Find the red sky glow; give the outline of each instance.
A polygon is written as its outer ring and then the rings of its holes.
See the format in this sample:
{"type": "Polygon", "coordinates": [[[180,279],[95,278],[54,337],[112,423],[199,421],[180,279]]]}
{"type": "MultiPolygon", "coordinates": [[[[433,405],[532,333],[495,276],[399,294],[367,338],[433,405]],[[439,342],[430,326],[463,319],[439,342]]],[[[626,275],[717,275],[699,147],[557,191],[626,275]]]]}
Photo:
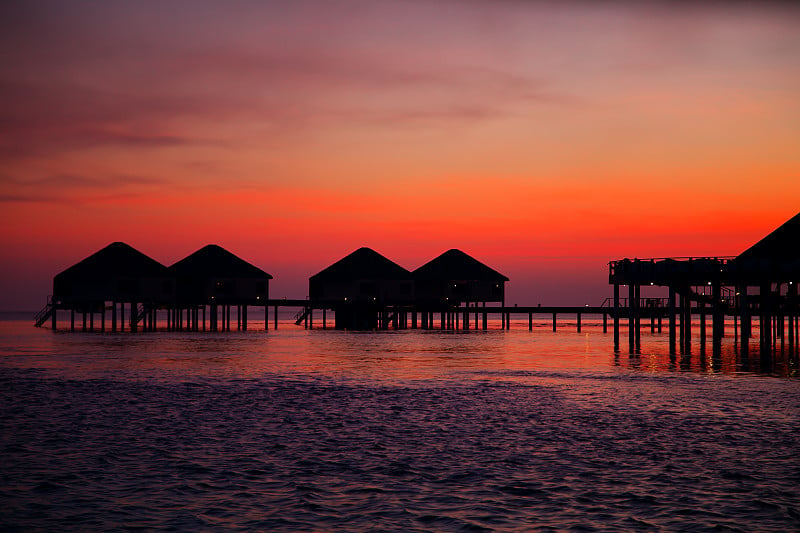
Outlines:
{"type": "Polygon", "coordinates": [[[308,277],[360,246],[369,246],[411,270],[450,248],[460,248],[510,277],[508,302],[523,305],[597,305],[608,295],[607,262],[616,258],[738,254],[800,210],[800,9],[789,2],[619,2],[480,0],[297,2],[28,2],[11,0],[0,7],[0,265],[0,310],[31,310],[43,306],[54,275],[111,242],[124,241],[168,266],[208,243],[216,243],[272,274],[271,297],[305,297],[308,277]]]}

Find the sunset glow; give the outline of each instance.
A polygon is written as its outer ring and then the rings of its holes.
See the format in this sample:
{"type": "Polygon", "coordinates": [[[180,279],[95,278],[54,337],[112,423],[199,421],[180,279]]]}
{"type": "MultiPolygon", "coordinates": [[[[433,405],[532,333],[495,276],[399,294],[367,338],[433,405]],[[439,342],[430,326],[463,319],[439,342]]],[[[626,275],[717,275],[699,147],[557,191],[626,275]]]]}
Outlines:
{"type": "Polygon", "coordinates": [[[460,248],[511,278],[506,290],[511,304],[598,305],[608,295],[607,262],[616,258],[737,254],[800,211],[800,10],[785,3],[599,2],[434,1],[224,3],[220,2],[6,2],[0,9],[0,223],[0,310],[41,308],[57,273],[113,241],[124,241],[168,266],[208,243],[216,243],[273,275],[271,297],[303,298],[307,293],[308,277],[359,247],[369,246],[411,270],[450,248],[460,248]]]}

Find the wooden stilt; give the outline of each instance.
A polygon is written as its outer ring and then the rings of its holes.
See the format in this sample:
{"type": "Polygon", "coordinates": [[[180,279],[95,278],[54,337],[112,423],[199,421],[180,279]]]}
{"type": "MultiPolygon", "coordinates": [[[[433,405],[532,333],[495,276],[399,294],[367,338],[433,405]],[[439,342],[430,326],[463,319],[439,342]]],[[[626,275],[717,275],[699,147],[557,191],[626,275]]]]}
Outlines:
{"type": "Polygon", "coordinates": [[[721,340],[724,334],[724,317],[722,305],[722,298],[721,285],[718,281],[712,284],[712,304],[711,308],[712,312],[712,342],[721,343],[721,340]]]}
{"type": "Polygon", "coordinates": [[[682,300],[684,303],[685,323],[684,334],[684,349],[686,353],[690,353],[691,343],[691,323],[692,319],[691,300],[688,296],[689,291],[687,289],[687,296],[682,298],[682,300]]]}
{"type": "Polygon", "coordinates": [[[787,296],[788,334],[789,347],[793,347],[795,343],[795,324],[796,320],[795,315],[796,315],[797,285],[793,283],[790,283],[787,290],[787,296]]]}
{"type": "Polygon", "coordinates": [[[641,344],[641,308],[640,285],[636,283],[635,288],[635,300],[634,304],[635,312],[634,318],[635,322],[635,346],[638,350],[641,344]]]}
{"type": "Polygon", "coordinates": [[[138,332],[138,311],[137,307],[136,302],[130,302],[130,314],[131,332],[138,332]]]}
{"type": "Polygon", "coordinates": [[[705,304],[702,300],[698,302],[698,310],[700,321],[700,343],[701,347],[705,347],[706,337],[706,321],[705,304]]]}
{"type": "Polygon", "coordinates": [[[668,319],[669,323],[668,328],[670,353],[674,354],[676,350],[676,292],[674,286],[669,286],[668,313],[668,319]]]}
{"type": "Polygon", "coordinates": [[[614,312],[613,319],[614,339],[614,343],[615,349],[619,349],[619,333],[620,313],[620,309],[619,284],[615,282],[614,287],[614,312]]]}
{"type": "Polygon", "coordinates": [[[636,308],[636,293],[634,284],[629,284],[628,289],[628,325],[629,347],[632,352],[635,345],[635,338],[636,322],[635,318],[636,308]]]}
{"type": "Polygon", "coordinates": [[[761,311],[762,351],[765,353],[770,353],[772,349],[772,322],[771,318],[772,308],[772,297],[771,284],[767,283],[761,285],[761,311]]]}

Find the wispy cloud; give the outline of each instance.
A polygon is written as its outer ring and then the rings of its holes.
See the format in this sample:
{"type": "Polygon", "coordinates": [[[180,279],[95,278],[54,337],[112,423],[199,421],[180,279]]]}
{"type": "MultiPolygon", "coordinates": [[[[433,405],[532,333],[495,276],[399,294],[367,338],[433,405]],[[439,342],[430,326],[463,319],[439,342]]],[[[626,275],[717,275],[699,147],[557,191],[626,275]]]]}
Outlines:
{"type": "Polygon", "coordinates": [[[49,203],[69,205],[77,205],[103,202],[118,198],[128,198],[134,195],[138,198],[151,196],[171,186],[170,181],[146,176],[126,175],[113,175],[95,176],[72,174],[55,174],[57,175],[36,176],[23,178],[4,175],[0,175],[0,203],[49,203]]]}
{"type": "Polygon", "coordinates": [[[177,118],[190,115],[200,108],[185,99],[170,94],[156,95],[145,94],[134,96],[86,87],[66,81],[40,83],[0,80],[0,91],[6,104],[0,109],[0,156],[9,158],[110,145],[128,148],[147,148],[170,147],[195,144],[214,144],[216,140],[208,137],[208,130],[201,134],[190,132],[172,125],[177,118]]]}

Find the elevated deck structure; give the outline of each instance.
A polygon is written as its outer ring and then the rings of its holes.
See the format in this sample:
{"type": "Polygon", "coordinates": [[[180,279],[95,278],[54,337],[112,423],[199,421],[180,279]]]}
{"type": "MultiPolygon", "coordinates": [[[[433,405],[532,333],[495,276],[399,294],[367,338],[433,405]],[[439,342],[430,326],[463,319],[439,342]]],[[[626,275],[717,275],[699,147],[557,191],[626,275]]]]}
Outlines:
{"type": "Polygon", "coordinates": [[[724,331],[724,322],[726,315],[734,318],[735,335],[740,336],[743,349],[747,348],[752,332],[752,318],[759,317],[760,345],[768,353],[778,339],[783,340],[788,332],[789,346],[795,346],[798,339],[798,296],[797,285],[800,280],[800,213],[736,257],[690,257],[616,260],[609,263],[609,282],[614,288],[614,343],[619,346],[619,323],[622,313],[620,302],[620,285],[628,288],[627,308],[629,343],[633,350],[640,345],[641,286],[656,286],[667,287],[669,292],[665,308],[669,323],[670,348],[673,352],[678,341],[682,350],[688,350],[691,342],[691,318],[693,314],[700,314],[700,336],[705,337],[705,319],[708,308],[712,317],[712,335],[714,350],[718,350],[724,331]]]}

